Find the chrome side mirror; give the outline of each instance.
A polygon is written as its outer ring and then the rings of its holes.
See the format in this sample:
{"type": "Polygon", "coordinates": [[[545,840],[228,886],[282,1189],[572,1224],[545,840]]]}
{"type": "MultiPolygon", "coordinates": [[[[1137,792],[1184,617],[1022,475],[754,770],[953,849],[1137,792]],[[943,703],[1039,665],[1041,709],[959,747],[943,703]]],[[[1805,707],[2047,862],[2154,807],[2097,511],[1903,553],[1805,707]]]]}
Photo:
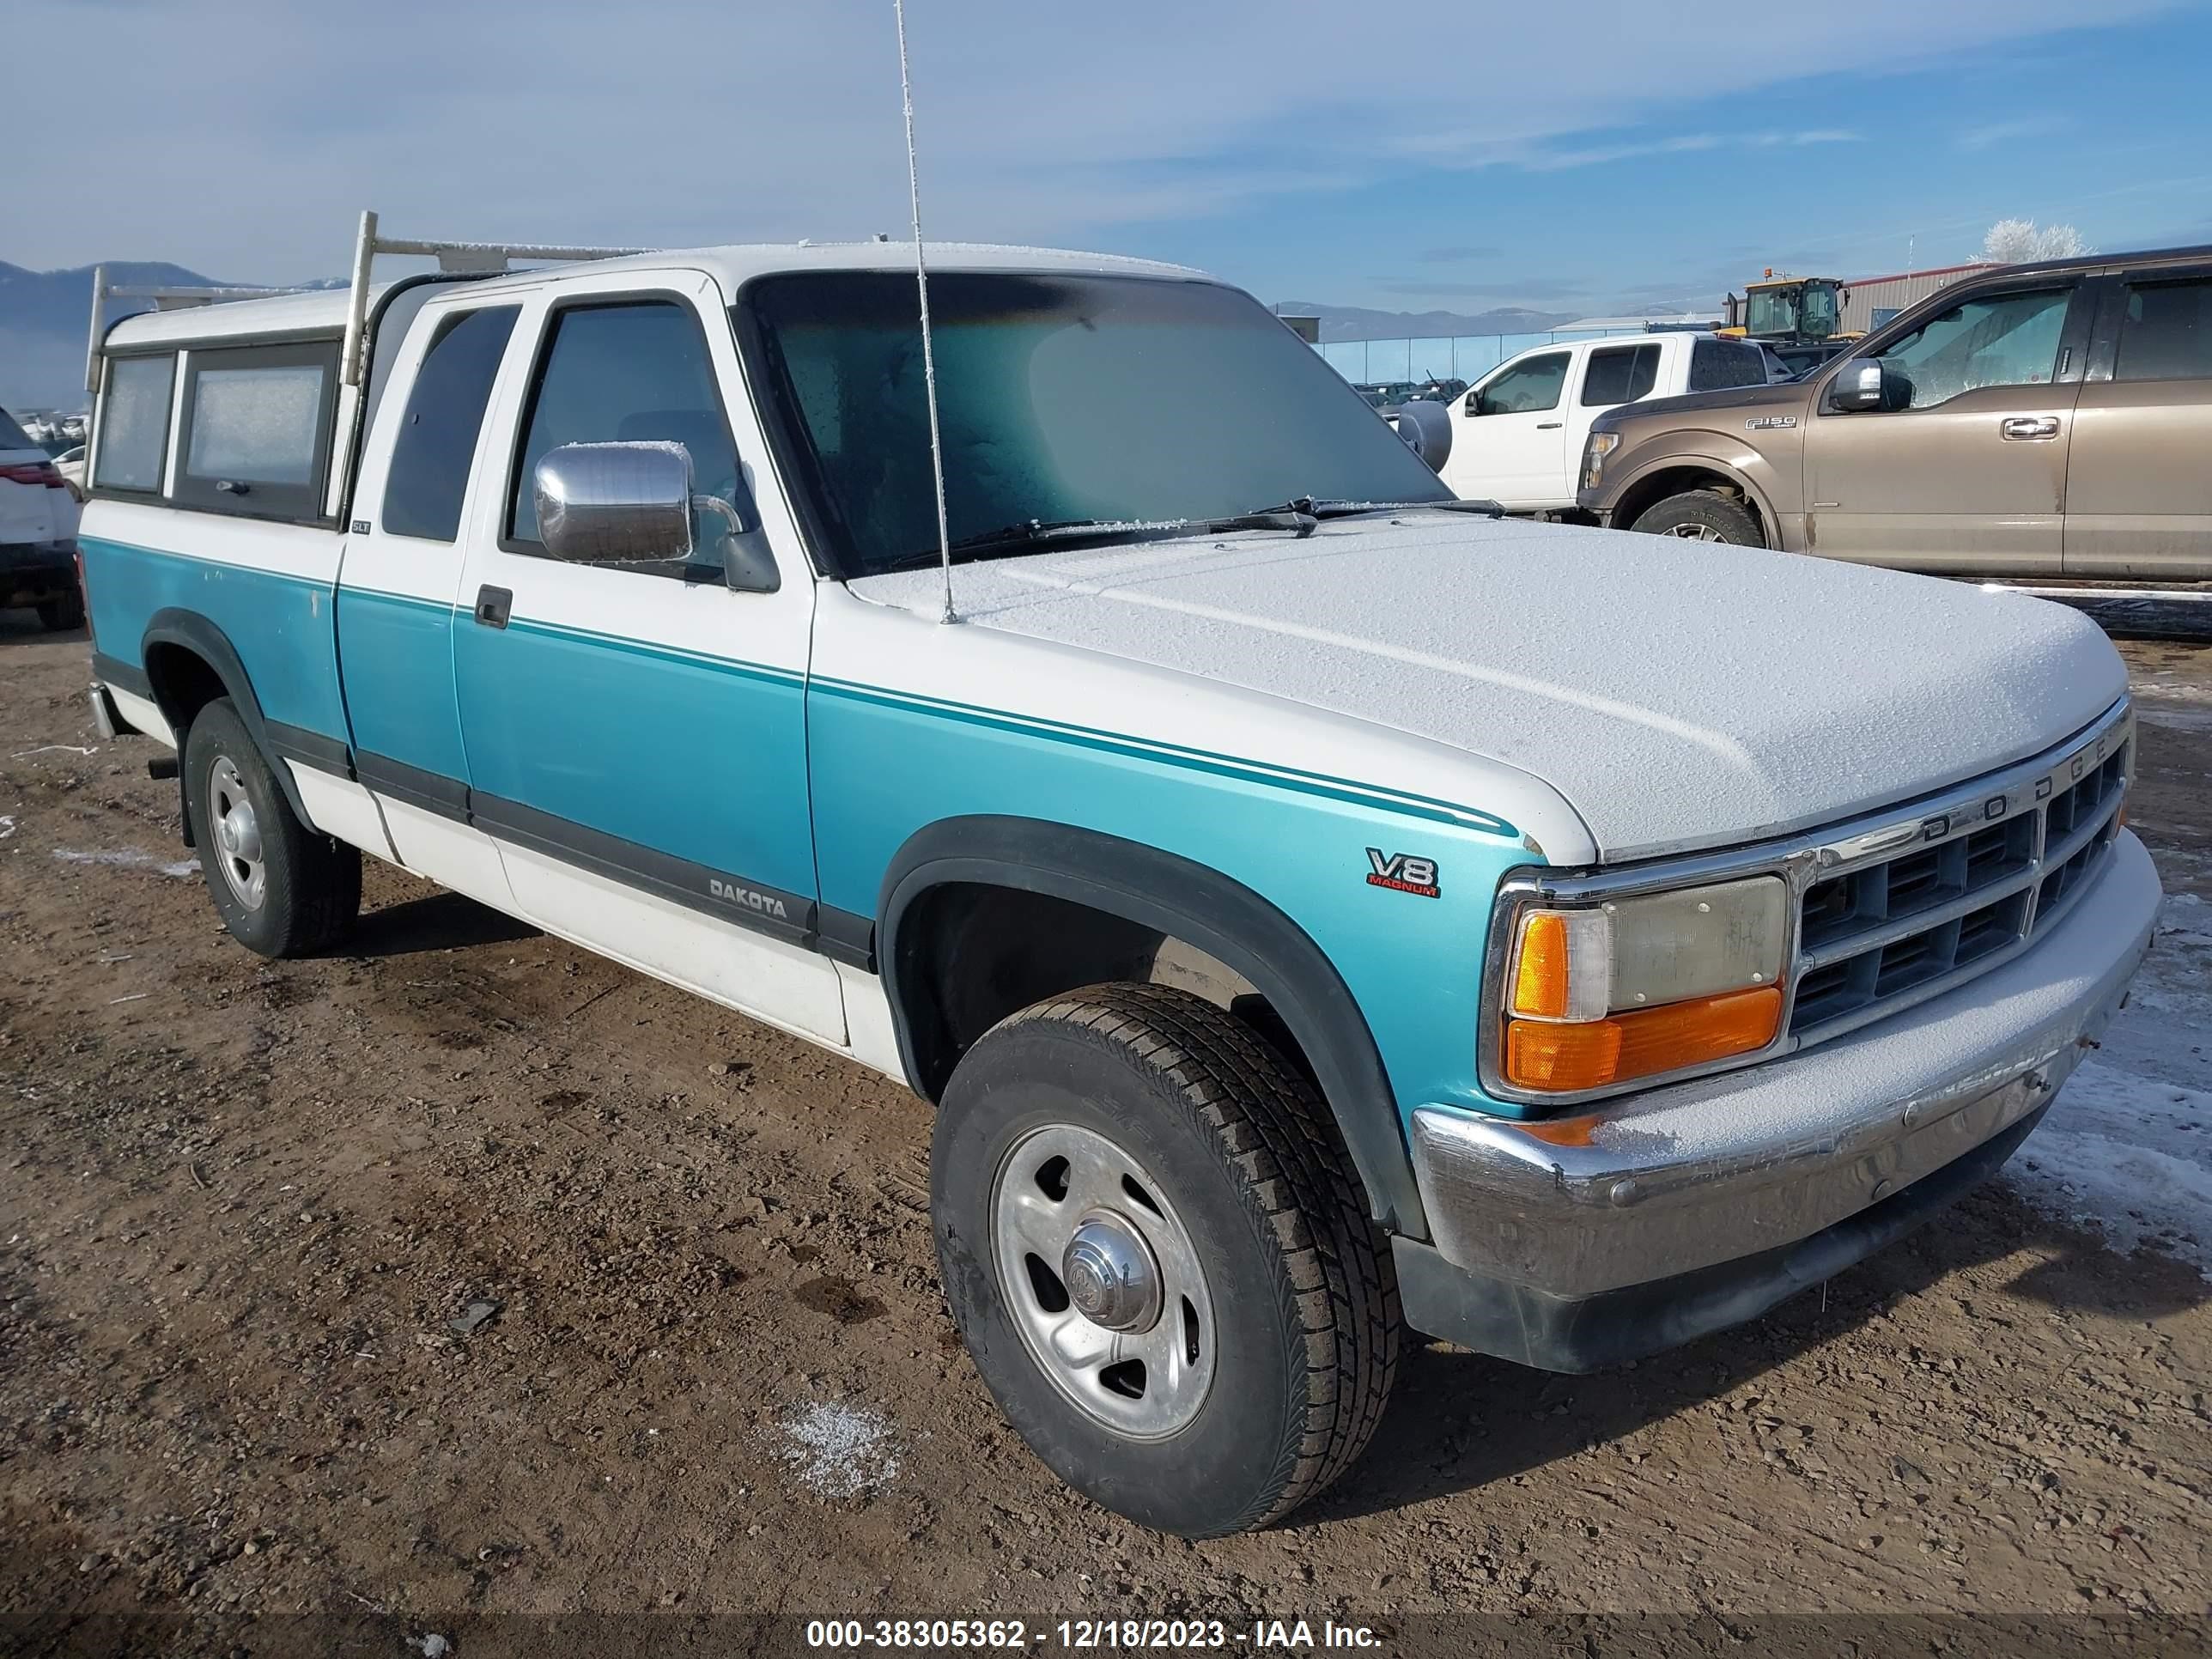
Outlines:
{"type": "Polygon", "coordinates": [[[692,550],[690,460],[685,448],[674,443],[612,442],[562,445],[541,458],[533,473],[533,491],[540,538],[549,556],[565,562],[594,565],[650,562],[689,557],[692,550]]]}
{"type": "Polygon", "coordinates": [[[618,565],[687,560],[694,556],[693,514],[699,511],[720,518],[726,527],[720,554],[726,584],[738,591],[775,592],[781,578],[749,499],[737,502],[693,494],[691,458],[683,444],[662,441],[563,445],[545,454],[533,471],[533,491],[540,538],[550,557],[586,565],[618,565]]]}

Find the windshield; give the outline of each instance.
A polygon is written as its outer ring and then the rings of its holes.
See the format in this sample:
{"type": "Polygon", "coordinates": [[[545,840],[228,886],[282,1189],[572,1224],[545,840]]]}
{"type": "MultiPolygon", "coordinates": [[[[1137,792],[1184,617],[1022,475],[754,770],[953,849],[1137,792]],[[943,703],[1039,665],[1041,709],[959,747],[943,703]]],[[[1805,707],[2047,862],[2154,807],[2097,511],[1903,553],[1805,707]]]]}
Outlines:
{"type": "MultiPolygon", "coordinates": [[[[929,277],[950,537],[956,543],[1018,525],[1200,520],[1232,516],[1298,498],[1398,501],[1448,500],[1451,493],[1323,359],[1247,295],[1208,283],[1108,276],[951,272],[929,277]]],[[[779,460],[799,489],[813,539],[835,574],[848,580],[927,557],[938,545],[915,277],[901,272],[830,272],[774,276],[747,285],[739,307],[740,333],[757,365],[779,460]]],[[[977,557],[1023,550],[1018,546],[977,549],[977,557]]]]}
{"type": "Polygon", "coordinates": [[[1748,295],[1747,331],[1752,335],[1795,333],[1797,326],[1797,295],[1795,289],[1753,289],[1748,295]]]}
{"type": "Polygon", "coordinates": [[[42,447],[33,442],[4,409],[0,409],[0,451],[39,449],[42,447]]]}

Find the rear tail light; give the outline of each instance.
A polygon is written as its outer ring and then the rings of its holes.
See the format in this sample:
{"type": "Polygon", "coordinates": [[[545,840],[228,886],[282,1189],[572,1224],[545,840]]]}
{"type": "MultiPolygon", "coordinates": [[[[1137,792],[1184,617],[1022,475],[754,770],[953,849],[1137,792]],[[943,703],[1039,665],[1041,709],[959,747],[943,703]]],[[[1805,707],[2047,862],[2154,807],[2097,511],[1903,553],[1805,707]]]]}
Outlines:
{"type": "Polygon", "coordinates": [[[66,488],[66,483],[58,471],[51,462],[0,465],[0,480],[30,485],[61,489],[66,488]]]}

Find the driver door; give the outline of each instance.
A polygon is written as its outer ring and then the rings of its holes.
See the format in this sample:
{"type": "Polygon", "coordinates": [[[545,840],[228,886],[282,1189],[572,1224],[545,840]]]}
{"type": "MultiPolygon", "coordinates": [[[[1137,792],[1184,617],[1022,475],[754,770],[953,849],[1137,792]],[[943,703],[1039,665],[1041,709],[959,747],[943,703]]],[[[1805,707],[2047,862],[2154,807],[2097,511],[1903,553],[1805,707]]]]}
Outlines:
{"type": "MultiPolygon", "coordinates": [[[[453,630],[453,665],[474,823],[496,842],[518,912],[542,927],[768,1020],[838,1044],[846,1040],[842,995],[832,963],[813,950],[817,906],[803,702],[814,587],[767,472],[719,289],[702,273],[574,278],[545,290],[517,324],[518,371],[503,387],[497,480],[471,523],[453,630]],[[538,536],[532,488],[536,462],[560,445],[641,441],[682,444],[690,459],[695,495],[752,495],[782,562],[781,586],[773,592],[732,592],[709,565],[572,563],[551,557],[538,536]]],[[[708,544],[711,514],[697,513],[694,541],[708,544]]]]}
{"type": "Polygon", "coordinates": [[[1869,352],[1838,361],[1823,377],[1805,441],[1808,550],[1828,556],[1936,573],[2054,575],[2061,570],[2066,471],[2088,320],[2078,283],[2070,277],[1976,292],[1869,352]],[[1829,389],[1872,356],[1909,390],[1904,407],[1844,413],[1828,405],[1829,389]]]}
{"type": "Polygon", "coordinates": [[[1446,482],[1462,498],[1493,499],[1511,510],[1562,505],[1571,501],[1565,404],[1576,348],[1564,347],[1538,352],[1505,364],[1464,396],[1445,474],[1446,482]]]}

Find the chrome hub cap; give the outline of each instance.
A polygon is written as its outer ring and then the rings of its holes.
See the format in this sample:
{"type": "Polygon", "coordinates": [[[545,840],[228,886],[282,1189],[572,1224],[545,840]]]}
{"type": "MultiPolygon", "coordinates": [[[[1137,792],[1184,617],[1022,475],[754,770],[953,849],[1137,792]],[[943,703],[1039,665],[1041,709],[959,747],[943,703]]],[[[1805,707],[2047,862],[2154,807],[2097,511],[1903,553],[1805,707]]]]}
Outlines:
{"type": "Polygon", "coordinates": [[[1667,537],[1705,542],[1717,543],[1725,540],[1721,532],[1709,526],[1692,523],[1674,526],[1659,532],[1667,537]]]}
{"type": "Polygon", "coordinates": [[[1152,1328],[1161,1311],[1159,1273],[1148,1249],[1133,1227],[1111,1212],[1098,1212],[1079,1224],[1064,1254],[1059,1272],[1073,1307],[1097,1326],[1115,1332],[1140,1333],[1152,1328]]]}
{"type": "Polygon", "coordinates": [[[234,763],[227,757],[218,757],[210,772],[207,819],[216,841],[216,862],[234,896],[248,908],[259,908],[264,896],[266,877],[263,843],[257,815],[234,763]]]}
{"type": "Polygon", "coordinates": [[[993,1255],[1011,1317],[1032,1358],[1064,1395],[1093,1419],[1131,1439],[1160,1439],[1188,1425],[1203,1404],[1215,1374],[1216,1324],[1209,1286],[1190,1237],[1158,1181],[1133,1156],[1102,1134],[1069,1124],[1034,1130],[1009,1150],[992,1188],[993,1255]]]}

